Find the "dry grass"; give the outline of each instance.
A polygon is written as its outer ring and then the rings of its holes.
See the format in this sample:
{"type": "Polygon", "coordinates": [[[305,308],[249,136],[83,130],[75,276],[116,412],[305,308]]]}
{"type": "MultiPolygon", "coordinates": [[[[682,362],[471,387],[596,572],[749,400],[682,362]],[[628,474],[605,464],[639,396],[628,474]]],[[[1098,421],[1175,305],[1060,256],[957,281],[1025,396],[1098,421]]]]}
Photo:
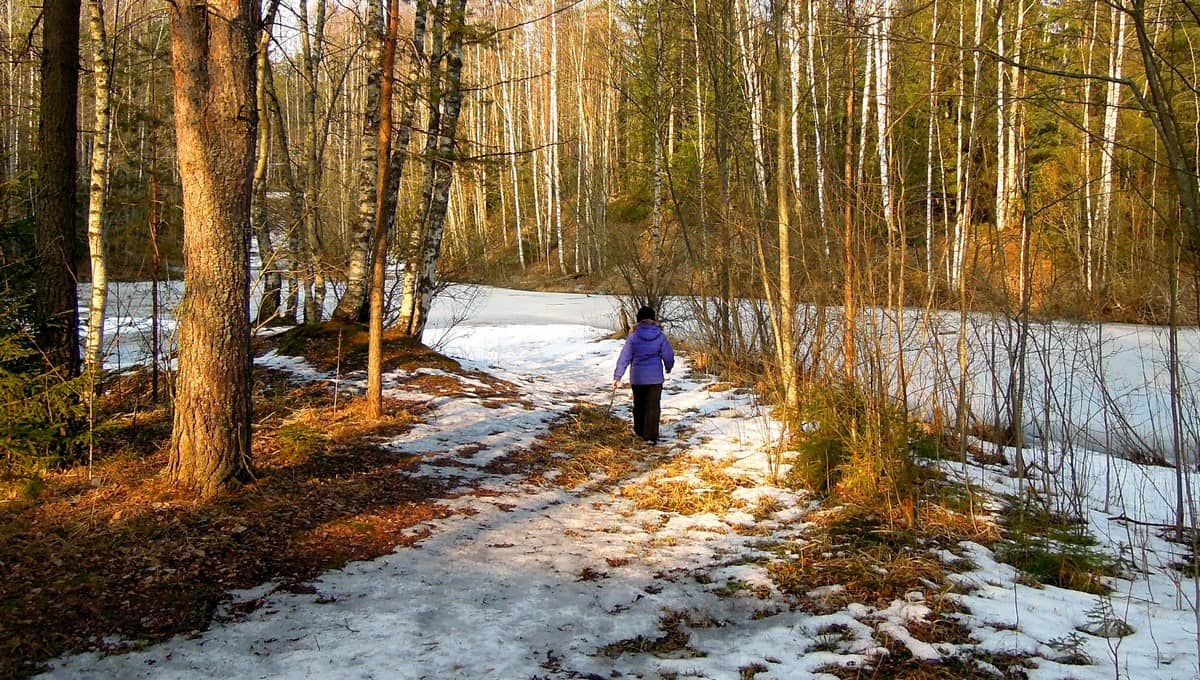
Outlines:
{"type": "Polygon", "coordinates": [[[660,636],[655,637],[641,636],[608,644],[598,650],[602,654],[611,658],[616,658],[627,652],[639,654],[651,654],[658,657],[685,658],[703,656],[702,652],[697,651],[688,646],[690,634],[685,627],[699,627],[707,625],[707,621],[694,621],[690,613],[668,610],[659,621],[660,636]]]}
{"type": "Polygon", "coordinates": [[[578,404],[562,419],[551,427],[549,432],[528,450],[517,452],[495,462],[486,469],[493,472],[508,474],[525,474],[537,482],[569,489],[587,485],[591,488],[606,488],[638,473],[657,460],[655,450],[642,444],[633,437],[627,422],[614,417],[604,408],[588,404],[578,404]]]}
{"type": "MultiPolygon", "coordinates": [[[[588,404],[578,404],[530,449],[510,455],[492,464],[488,470],[507,474],[522,473],[541,483],[571,489],[586,486],[592,490],[609,488],[666,462],[668,449],[647,445],[632,434],[629,423],[613,416],[604,408],[588,404]]],[[[709,478],[716,480],[720,476],[715,474],[709,478]]]]}
{"type": "Polygon", "coordinates": [[[733,492],[740,488],[752,486],[754,482],[731,475],[728,470],[728,464],[706,459],[683,456],[666,463],[641,483],[622,488],[621,495],[632,498],[639,509],[678,513],[682,515],[692,515],[705,513],[724,514],[736,508],[744,507],[744,503],[733,497],[733,492]]]}
{"type": "Polygon", "coordinates": [[[808,518],[814,527],[804,544],[794,546],[795,558],[771,563],[767,568],[780,591],[799,597],[814,589],[826,586],[842,586],[841,590],[818,601],[804,598],[802,606],[825,612],[837,611],[852,602],[868,603],[881,608],[913,591],[923,592],[928,602],[940,597],[945,577],[945,566],[929,550],[919,546],[915,535],[907,530],[890,528],[885,521],[860,509],[842,507],[811,514],[808,518]]]}

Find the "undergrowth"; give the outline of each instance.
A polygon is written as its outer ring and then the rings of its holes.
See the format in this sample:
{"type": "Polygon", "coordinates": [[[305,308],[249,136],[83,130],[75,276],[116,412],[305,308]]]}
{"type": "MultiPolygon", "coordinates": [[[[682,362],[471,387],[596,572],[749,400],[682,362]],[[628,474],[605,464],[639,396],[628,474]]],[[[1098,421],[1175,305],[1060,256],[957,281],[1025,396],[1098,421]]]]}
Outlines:
{"type": "Polygon", "coordinates": [[[1110,556],[1096,549],[1097,541],[1088,531],[1082,520],[1047,511],[1041,504],[1033,500],[1010,498],[1001,518],[1006,529],[1005,539],[997,548],[997,558],[1013,566],[1038,583],[1103,595],[1111,592],[1111,588],[1103,579],[1120,574],[1117,564],[1110,556]]]}

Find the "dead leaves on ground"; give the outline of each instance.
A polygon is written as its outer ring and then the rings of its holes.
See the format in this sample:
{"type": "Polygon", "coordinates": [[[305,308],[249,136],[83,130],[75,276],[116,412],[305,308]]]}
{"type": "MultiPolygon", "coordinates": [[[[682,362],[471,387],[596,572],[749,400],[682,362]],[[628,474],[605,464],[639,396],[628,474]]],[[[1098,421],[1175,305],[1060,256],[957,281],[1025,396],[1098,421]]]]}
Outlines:
{"type": "MultiPolygon", "coordinates": [[[[208,626],[226,592],[279,579],[282,588],[295,587],[325,570],[388,553],[421,537],[412,527],[450,513],[439,501],[447,491],[442,481],[411,475],[420,458],[377,445],[408,430],[427,415],[427,398],[386,400],[383,420],[365,419],[362,401],[339,395],[336,405],[329,382],[299,383],[287,372],[260,368],[255,370],[254,483],[208,503],[168,486],[159,474],[165,465],[171,425],[168,408],[149,399],[149,382],[141,375],[118,378],[96,428],[96,456],[94,466],[44,476],[35,492],[0,509],[0,677],[24,676],[36,670],[39,663],[64,653],[113,648],[115,640],[153,641],[208,626]]],[[[483,380],[423,347],[400,347],[389,354],[393,367],[407,366],[416,389],[442,395],[460,393],[495,400],[510,398],[517,389],[496,379],[483,380]]]]}

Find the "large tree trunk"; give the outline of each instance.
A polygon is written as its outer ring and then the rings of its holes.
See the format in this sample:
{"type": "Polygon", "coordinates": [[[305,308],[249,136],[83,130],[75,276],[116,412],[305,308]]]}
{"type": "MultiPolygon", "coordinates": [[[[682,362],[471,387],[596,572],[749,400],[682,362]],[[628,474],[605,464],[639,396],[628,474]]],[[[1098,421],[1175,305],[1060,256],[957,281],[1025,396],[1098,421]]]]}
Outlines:
{"type": "Polygon", "coordinates": [[[88,222],[88,235],[91,269],[91,289],[88,324],[84,355],[87,372],[94,375],[102,368],[103,333],[107,296],[107,259],[105,251],[105,202],[107,194],[111,107],[111,72],[104,13],[103,0],[88,0],[89,22],[93,52],[95,113],[93,137],[93,150],[90,171],[88,222]]]}
{"type": "Polygon", "coordinates": [[[171,5],[175,116],[178,161],[183,192],[184,226],[185,294],[178,307],[179,350],[173,437],[167,473],[173,482],[210,496],[248,475],[251,455],[251,369],[249,311],[249,218],[256,123],[255,92],[255,39],[260,28],[258,0],[210,0],[206,2],[171,5]]]}
{"type": "Polygon", "coordinates": [[[39,103],[39,184],[36,202],[36,245],[39,258],[36,307],[39,323],[37,342],[49,362],[66,376],[79,375],[80,355],[78,339],[77,278],[74,254],[77,222],[75,201],[77,160],[76,155],[80,0],[46,0],[44,5],[41,68],[41,95],[39,103]]]}

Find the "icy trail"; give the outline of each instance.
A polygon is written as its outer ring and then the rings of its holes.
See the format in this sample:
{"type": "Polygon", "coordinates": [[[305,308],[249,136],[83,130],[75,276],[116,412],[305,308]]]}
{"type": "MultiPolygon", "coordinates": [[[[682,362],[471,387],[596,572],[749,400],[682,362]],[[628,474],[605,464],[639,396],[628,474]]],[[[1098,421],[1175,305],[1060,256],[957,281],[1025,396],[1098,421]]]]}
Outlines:
{"type": "MultiPolygon", "coordinates": [[[[445,345],[446,353],[526,387],[532,411],[517,403],[489,409],[470,399],[442,400],[428,422],[388,445],[409,453],[422,452],[461,463],[462,467],[424,466],[422,474],[459,476],[463,494],[452,504],[469,512],[414,529],[433,533],[417,547],[327,574],[316,583],[317,595],[272,592],[273,584],[235,595],[235,601],[268,596],[267,604],[242,621],[218,625],[194,639],[179,638],[139,652],[106,658],[85,654],[58,663],[52,675],[102,677],[193,677],[199,673],[220,677],[522,677],[643,672],[674,667],[736,677],[739,668],[805,644],[788,622],[763,620],[754,642],[744,637],[735,652],[724,634],[704,645],[707,658],[668,660],[626,654],[614,658],[598,652],[605,645],[642,636],[660,637],[658,622],[666,610],[704,610],[717,621],[748,618],[758,606],[771,606],[752,597],[722,601],[688,574],[703,572],[761,580],[745,567],[720,565],[742,560],[752,539],[731,531],[726,521],[752,521],[747,517],[668,517],[658,512],[633,512],[630,502],[605,494],[578,496],[561,490],[533,487],[479,470],[496,456],[531,445],[550,423],[583,399],[607,406],[609,392],[605,388],[620,343],[596,340],[604,331],[585,326],[510,326],[461,328],[445,345]],[[456,453],[481,442],[487,448],[471,454],[456,453]]],[[[739,467],[757,475],[765,463],[761,451],[771,425],[749,395],[713,394],[691,379],[671,377],[664,400],[665,436],[692,427],[690,439],[675,444],[696,454],[739,458],[739,467]]],[[[627,417],[628,397],[623,389],[615,412],[627,417]]],[[[766,488],[760,491],[796,501],[792,494],[766,488]]]]}

